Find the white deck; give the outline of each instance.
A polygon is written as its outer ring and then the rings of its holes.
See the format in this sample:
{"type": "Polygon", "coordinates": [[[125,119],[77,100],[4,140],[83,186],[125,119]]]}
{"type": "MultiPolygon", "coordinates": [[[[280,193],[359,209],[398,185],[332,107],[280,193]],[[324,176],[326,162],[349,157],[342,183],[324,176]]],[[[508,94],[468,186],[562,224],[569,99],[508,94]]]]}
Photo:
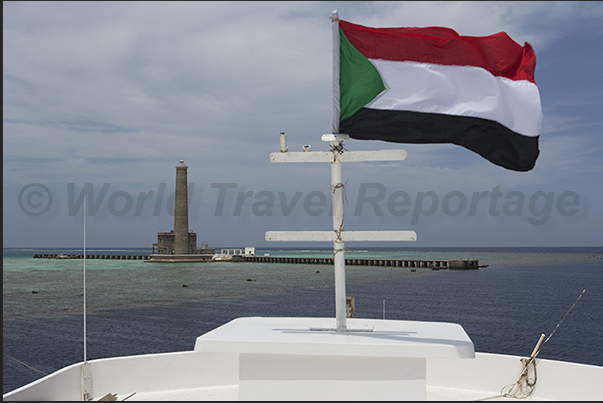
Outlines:
{"type": "MultiPolygon", "coordinates": [[[[165,392],[137,394],[128,399],[128,401],[239,401],[238,385],[231,385],[233,386],[213,387],[165,392]]],[[[500,395],[485,391],[476,391],[464,389],[457,389],[441,387],[431,387],[427,386],[427,401],[453,401],[504,400],[508,401],[510,399],[500,395]]],[[[531,397],[526,400],[541,401],[558,400],[556,399],[542,399],[531,397]]],[[[127,396],[117,396],[118,401],[127,396]]],[[[289,400],[300,400],[293,397],[289,400]]]]}
{"type": "MultiPolygon", "coordinates": [[[[426,401],[446,401],[511,400],[500,394],[502,388],[515,382],[521,369],[520,357],[516,356],[476,353],[475,359],[466,360],[428,359],[426,401]]],[[[537,360],[538,380],[533,395],[525,400],[544,401],[559,401],[563,400],[574,401],[600,401],[603,394],[603,367],[546,360],[537,360]]],[[[135,394],[127,400],[153,400],[168,401],[172,400],[229,401],[239,401],[239,386],[235,384],[231,385],[162,391],[135,394]]],[[[129,394],[118,394],[118,400],[125,398],[129,394]]],[[[289,400],[300,400],[292,396],[289,400]]],[[[405,400],[402,395],[398,400],[405,400]]]]}
{"type": "MultiPolygon", "coordinates": [[[[266,326],[262,326],[253,334],[221,334],[224,328],[203,335],[208,343],[201,350],[208,348],[214,351],[191,351],[89,360],[92,382],[92,399],[97,400],[110,393],[120,400],[132,395],[128,400],[239,400],[241,396],[241,363],[239,350],[248,352],[260,348],[265,352],[265,347],[254,346],[250,341],[265,336],[266,326]],[[220,343],[229,337],[234,345],[244,342],[234,349],[220,343]]],[[[515,382],[521,370],[520,357],[480,353],[475,353],[475,358],[427,357],[425,371],[425,400],[454,400],[507,399],[500,396],[502,388],[515,382]]],[[[603,395],[603,367],[537,359],[537,385],[530,400],[600,400],[603,395]]],[[[3,396],[5,401],[22,400],[34,401],[47,400],[81,400],[81,362],[65,368],[3,396]]],[[[420,330],[421,326],[415,328],[427,338],[438,338],[438,342],[412,340],[417,335],[407,332],[387,333],[388,321],[378,321],[385,327],[375,326],[376,333],[368,337],[366,333],[354,334],[350,346],[339,348],[343,358],[357,349],[372,350],[371,342],[363,339],[378,338],[381,345],[372,354],[381,355],[394,348],[394,339],[403,351],[406,337],[409,351],[425,348],[430,344],[437,344],[447,338],[440,335],[428,335],[430,330],[420,330]]],[[[339,338],[333,331],[326,331],[310,334],[303,331],[286,333],[285,340],[318,336],[320,339],[339,338]]],[[[315,351],[310,347],[312,343],[306,340],[299,351],[301,357],[322,359],[325,355],[317,345],[315,351]]],[[[233,327],[243,329],[254,323],[274,324],[271,319],[246,318],[235,322],[233,327]]],[[[275,352],[285,348],[289,353],[298,347],[269,342],[275,352]]],[[[347,379],[341,384],[344,388],[359,383],[358,379],[347,379]]],[[[391,400],[407,400],[407,396],[402,392],[391,396],[391,400]]],[[[303,400],[296,394],[289,394],[285,400],[303,400]]],[[[362,321],[350,321],[350,328],[362,325],[362,321]]],[[[392,321],[403,327],[414,325],[403,321],[392,321]]],[[[336,342],[327,340],[327,345],[335,346],[336,342]]],[[[460,355],[466,354],[461,346],[460,355]]],[[[392,357],[382,356],[386,361],[392,357]]],[[[323,380],[316,379],[317,385],[323,380]]],[[[392,352],[399,355],[403,352],[392,352]]]]}

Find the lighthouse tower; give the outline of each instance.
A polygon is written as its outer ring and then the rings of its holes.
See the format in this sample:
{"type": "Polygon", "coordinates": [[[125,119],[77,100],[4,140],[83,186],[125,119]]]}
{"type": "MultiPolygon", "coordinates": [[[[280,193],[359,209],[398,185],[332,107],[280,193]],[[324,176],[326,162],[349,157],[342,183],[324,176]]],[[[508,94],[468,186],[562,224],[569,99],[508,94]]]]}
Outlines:
{"type": "Polygon", "coordinates": [[[174,208],[174,254],[190,254],[189,240],[188,217],[188,205],[187,182],[187,172],[188,166],[181,159],[176,167],[175,201],[174,208]]]}
{"type": "MultiPolygon", "coordinates": [[[[197,247],[197,235],[194,231],[189,231],[188,220],[188,190],[187,171],[188,167],[182,159],[176,166],[176,178],[174,198],[174,223],[173,230],[166,232],[157,232],[157,242],[152,244],[152,252],[149,258],[149,262],[178,263],[184,263],[204,261],[211,261],[216,249],[208,249],[207,243],[203,243],[200,250],[197,247]]],[[[194,188],[191,186],[191,199],[194,188]]]]}

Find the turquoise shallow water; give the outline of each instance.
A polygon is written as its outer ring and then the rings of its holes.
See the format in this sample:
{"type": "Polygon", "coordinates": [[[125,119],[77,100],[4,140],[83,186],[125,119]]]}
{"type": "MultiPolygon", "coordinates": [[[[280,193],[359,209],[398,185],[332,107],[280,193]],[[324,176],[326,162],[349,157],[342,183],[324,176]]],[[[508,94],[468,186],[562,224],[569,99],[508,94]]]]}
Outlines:
{"type": "MultiPolygon", "coordinates": [[[[603,248],[572,249],[494,249],[471,248],[427,250],[349,250],[346,257],[434,259],[478,259],[489,267],[477,270],[459,271],[419,269],[414,274],[407,268],[350,266],[346,268],[347,294],[356,297],[356,317],[382,318],[384,304],[386,319],[429,320],[460,323],[471,337],[477,351],[529,356],[541,333],[550,334],[584,288],[585,293],[542,351],[540,357],[603,365],[603,248]]],[[[334,317],[333,267],[324,265],[236,263],[156,264],[143,261],[113,261],[88,259],[86,263],[88,344],[88,358],[187,350],[192,348],[196,337],[238,316],[309,316],[334,317]]],[[[4,393],[39,378],[41,374],[17,363],[14,358],[47,373],[82,360],[83,260],[32,259],[33,250],[4,250],[3,269],[3,378],[4,393]]],[[[330,256],[331,252],[318,250],[258,250],[257,254],[330,256]]],[[[106,253],[148,253],[141,249],[106,253]]]]}
{"type": "MultiPolygon", "coordinates": [[[[127,308],[156,304],[169,304],[217,297],[253,295],[259,293],[277,293],[300,288],[334,287],[333,267],[300,264],[246,263],[201,263],[157,264],[139,260],[110,260],[86,259],[86,286],[88,311],[116,308],[127,308]]],[[[33,253],[81,253],[82,249],[48,250],[5,249],[3,261],[3,319],[50,317],[81,313],[83,304],[83,259],[32,259],[33,253]]],[[[574,249],[570,252],[556,249],[514,250],[455,250],[347,250],[346,257],[353,258],[446,260],[453,259],[476,259],[490,267],[521,267],[596,262],[603,262],[603,255],[595,249],[582,251],[574,249]]],[[[350,284],[403,278],[412,275],[432,275],[431,270],[425,269],[412,273],[406,268],[347,266],[345,283],[350,284]]],[[[332,250],[258,250],[257,255],[286,256],[309,256],[332,257],[332,250]]],[[[136,249],[87,249],[88,254],[147,254],[148,250],[136,249]]]]}

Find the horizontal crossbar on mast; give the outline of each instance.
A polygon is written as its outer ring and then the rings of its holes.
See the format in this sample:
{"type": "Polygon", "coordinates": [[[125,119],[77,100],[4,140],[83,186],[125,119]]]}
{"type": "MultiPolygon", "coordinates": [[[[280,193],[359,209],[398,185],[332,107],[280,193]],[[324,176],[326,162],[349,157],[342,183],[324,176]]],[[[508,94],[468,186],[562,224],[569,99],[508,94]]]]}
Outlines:
{"type": "MultiPolygon", "coordinates": [[[[347,151],[337,155],[338,161],[343,162],[381,161],[392,161],[407,160],[407,150],[400,149],[395,150],[360,151],[347,151]]],[[[333,162],[334,156],[333,152],[328,151],[322,152],[311,151],[309,152],[275,152],[270,154],[270,162],[333,162]]]]}
{"type": "Polygon", "coordinates": [[[407,150],[347,151],[343,146],[343,142],[350,138],[347,134],[332,133],[323,135],[321,140],[329,143],[330,152],[311,152],[311,145],[304,145],[303,152],[289,152],[284,132],[280,132],[280,152],[270,153],[270,162],[329,162],[331,169],[332,206],[333,214],[333,231],[269,231],[265,233],[265,241],[326,241],[333,242],[333,261],[335,281],[336,330],[340,332],[347,331],[346,324],[345,258],[345,242],[352,241],[416,241],[416,235],[415,231],[343,231],[344,215],[344,187],[342,169],[343,162],[379,161],[398,161],[407,159],[407,150]]]}
{"type": "MultiPolygon", "coordinates": [[[[347,242],[350,241],[415,241],[417,236],[415,231],[341,231],[341,241],[347,242]]],[[[334,231],[267,231],[265,234],[265,241],[329,241],[334,242],[337,238],[337,233],[334,231]]]]}

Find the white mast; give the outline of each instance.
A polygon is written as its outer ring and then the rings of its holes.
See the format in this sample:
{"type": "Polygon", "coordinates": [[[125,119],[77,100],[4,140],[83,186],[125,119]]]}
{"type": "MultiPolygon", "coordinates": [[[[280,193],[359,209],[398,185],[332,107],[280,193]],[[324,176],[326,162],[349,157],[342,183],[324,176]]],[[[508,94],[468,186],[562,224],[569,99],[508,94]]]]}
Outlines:
{"type": "Polygon", "coordinates": [[[358,151],[354,152],[344,151],[342,142],[350,138],[344,134],[324,134],[321,139],[330,144],[330,152],[288,152],[284,133],[281,133],[281,150],[287,150],[269,154],[272,162],[329,162],[331,166],[331,180],[333,215],[333,231],[268,231],[265,235],[266,241],[333,241],[336,312],[336,323],[335,330],[341,332],[348,331],[346,323],[345,246],[345,241],[416,241],[416,233],[412,231],[344,231],[344,208],[342,162],[401,160],[406,160],[407,154],[405,150],[358,151]]]}
{"type": "Polygon", "coordinates": [[[267,231],[264,238],[268,241],[332,241],[333,245],[336,309],[336,325],[335,330],[339,332],[348,331],[346,323],[346,293],[345,270],[345,241],[405,241],[416,240],[416,233],[412,231],[352,231],[344,232],[344,190],[342,166],[343,161],[366,161],[405,160],[407,155],[405,150],[364,151],[350,152],[344,152],[343,142],[349,139],[348,135],[339,133],[340,104],[339,71],[340,40],[338,11],[334,10],[331,15],[333,34],[333,134],[323,134],[322,140],[330,144],[330,152],[313,152],[289,153],[284,132],[280,134],[280,152],[270,154],[271,162],[329,162],[331,166],[331,179],[333,222],[333,231],[267,231]]]}
{"type": "Polygon", "coordinates": [[[336,307],[336,327],[337,331],[346,330],[346,294],[345,271],[345,246],[342,236],[344,228],[344,215],[343,202],[344,204],[342,163],[338,158],[339,154],[343,152],[343,140],[340,135],[333,135],[334,139],[328,138],[323,140],[329,140],[330,149],[333,154],[333,160],[331,163],[331,189],[332,195],[333,229],[335,237],[333,243],[333,250],[336,307]]]}
{"type": "Polygon", "coordinates": [[[333,105],[332,128],[332,133],[336,134],[339,133],[340,102],[340,96],[339,77],[340,73],[339,69],[340,65],[340,46],[339,23],[338,11],[334,10],[331,15],[330,18],[332,22],[333,38],[333,55],[332,60],[333,78],[332,82],[333,88],[333,105]]]}

